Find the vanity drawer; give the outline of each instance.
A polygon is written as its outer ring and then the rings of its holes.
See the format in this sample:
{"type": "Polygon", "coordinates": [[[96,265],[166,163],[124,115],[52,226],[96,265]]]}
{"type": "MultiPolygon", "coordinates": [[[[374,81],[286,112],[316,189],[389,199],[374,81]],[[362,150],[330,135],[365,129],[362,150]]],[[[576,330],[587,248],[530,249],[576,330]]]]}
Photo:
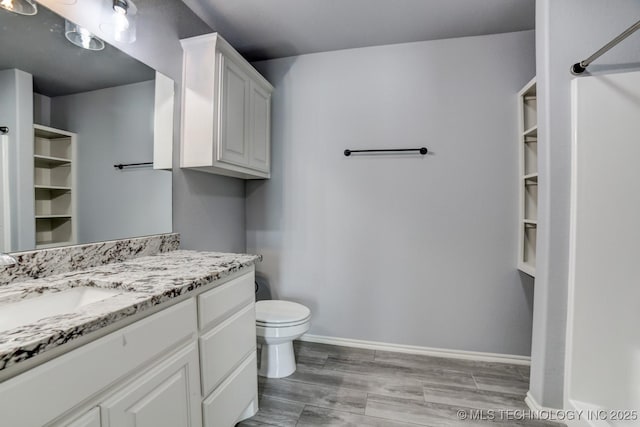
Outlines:
{"type": "Polygon", "coordinates": [[[208,397],[203,402],[203,415],[204,427],[231,427],[238,421],[243,412],[249,405],[253,399],[257,399],[257,367],[256,354],[254,351],[229,377],[225,382],[208,397]]]}
{"type": "Polygon", "coordinates": [[[255,275],[253,271],[229,281],[221,285],[210,291],[201,294],[198,298],[199,324],[200,330],[204,330],[215,326],[247,304],[255,300],[255,289],[254,287],[255,275]]]}
{"type": "Polygon", "coordinates": [[[204,335],[199,339],[203,397],[207,395],[214,389],[237,367],[244,358],[256,349],[255,303],[250,304],[204,335]]]}

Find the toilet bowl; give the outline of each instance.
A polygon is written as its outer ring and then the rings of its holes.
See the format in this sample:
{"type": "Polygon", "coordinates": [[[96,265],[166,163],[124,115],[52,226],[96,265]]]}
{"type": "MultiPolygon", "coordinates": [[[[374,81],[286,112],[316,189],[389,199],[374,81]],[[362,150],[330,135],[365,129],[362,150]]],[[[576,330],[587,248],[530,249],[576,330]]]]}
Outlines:
{"type": "Polygon", "coordinates": [[[259,375],[270,378],[280,378],[288,376],[295,372],[296,366],[292,342],[310,329],[311,311],[303,305],[293,302],[277,300],[268,300],[256,302],[256,329],[258,343],[261,344],[261,357],[259,375]]]}

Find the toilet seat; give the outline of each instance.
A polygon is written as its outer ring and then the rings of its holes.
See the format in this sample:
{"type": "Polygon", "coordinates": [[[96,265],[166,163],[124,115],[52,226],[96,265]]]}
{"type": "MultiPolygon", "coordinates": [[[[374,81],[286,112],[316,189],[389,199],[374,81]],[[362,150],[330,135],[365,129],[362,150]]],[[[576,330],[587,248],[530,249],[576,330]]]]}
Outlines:
{"type": "Polygon", "coordinates": [[[256,325],[261,327],[278,328],[284,328],[289,327],[296,326],[309,322],[310,318],[310,316],[300,321],[286,323],[272,324],[272,323],[256,321],[256,325]]]}
{"type": "Polygon", "coordinates": [[[300,325],[309,321],[311,317],[311,313],[309,309],[303,305],[294,302],[277,300],[267,300],[256,302],[256,322],[257,326],[278,328],[289,327],[300,325]]]}

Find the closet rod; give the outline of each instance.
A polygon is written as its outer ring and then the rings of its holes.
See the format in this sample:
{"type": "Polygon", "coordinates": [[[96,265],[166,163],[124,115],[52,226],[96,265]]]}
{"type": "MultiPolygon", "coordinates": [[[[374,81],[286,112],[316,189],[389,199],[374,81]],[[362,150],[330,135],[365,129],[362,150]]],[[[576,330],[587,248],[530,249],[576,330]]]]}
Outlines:
{"type": "Polygon", "coordinates": [[[114,165],[114,168],[117,168],[121,170],[124,168],[129,167],[133,167],[146,166],[153,165],[153,162],[144,162],[140,163],[136,163],[122,164],[118,164],[114,165]]]}
{"type": "Polygon", "coordinates": [[[344,155],[349,156],[353,153],[368,153],[387,152],[391,153],[396,152],[418,152],[423,155],[425,155],[428,153],[428,149],[425,146],[420,148],[416,148],[396,149],[374,149],[352,150],[348,149],[344,150],[344,155]]]}
{"type": "Polygon", "coordinates": [[[591,63],[598,58],[622,41],[628,37],[639,29],[640,29],[640,21],[638,21],[619,35],[612,40],[597,51],[586,59],[572,65],[570,70],[573,75],[578,75],[582,74],[591,63]]]}

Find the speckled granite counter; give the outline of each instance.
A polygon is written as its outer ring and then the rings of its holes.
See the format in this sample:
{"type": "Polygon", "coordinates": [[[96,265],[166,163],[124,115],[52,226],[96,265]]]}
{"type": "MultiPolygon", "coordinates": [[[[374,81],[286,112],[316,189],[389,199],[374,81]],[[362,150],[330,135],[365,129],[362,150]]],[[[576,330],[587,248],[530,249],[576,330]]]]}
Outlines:
{"type": "Polygon", "coordinates": [[[116,263],[25,281],[0,285],[0,314],[3,305],[49,293],[55,293],[81,286],[116,289],[122,292],[85,306],[75,312],[43,318],[31,324],[0,332],[0,371],[126,318],[139,313],[253,265],[260,260],[261,256],[253,255],[178,250],[116,263]]]}

